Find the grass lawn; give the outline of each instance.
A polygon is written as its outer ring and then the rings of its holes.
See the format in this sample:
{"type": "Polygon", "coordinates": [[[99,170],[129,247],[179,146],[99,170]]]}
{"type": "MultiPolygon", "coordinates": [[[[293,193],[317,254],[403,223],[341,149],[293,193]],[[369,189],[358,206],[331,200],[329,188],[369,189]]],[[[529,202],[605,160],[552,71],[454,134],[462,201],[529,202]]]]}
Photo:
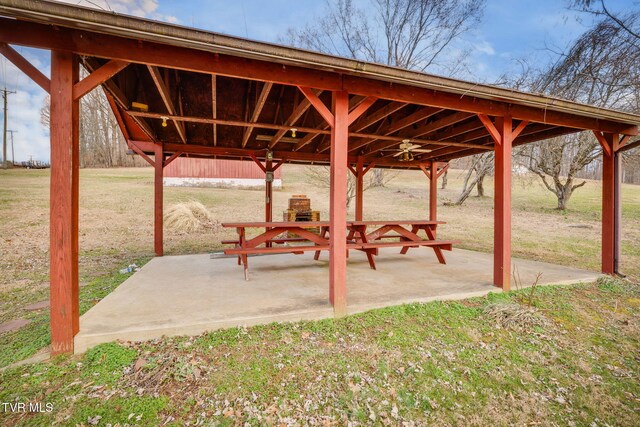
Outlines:
{"type": "MultiPolygon", "coordinates": [[[[603,280],[597,285],[539,289],[533,301],[543,322],[524,329],[497,328],[483,309],[496,300],[510,300],[524,306],[525,294],[495,294],[486,299],[394,307],[342,319],[221,331],[194,338],[169,339],[134,345],[106,344],[80,356],[6,370],[0,374],[0,401],[47,401],[56,406],[52,414],[15,416],[0,411],[0,424],[47,425],[54,419],[64,424],[181,425],[204,418],[224,424],[290,424],[346,424],[348,419],[360,424],[400,424],[402,420],[450,424],[521,424],[545,419],[558,423],[640,425],[638,330],[640,259],[640,186],[624,186],[623,192],[622,270],[632,279],[627,281],[603,280]]],[[[32,355],[48,344],[48,309],[24,310],[27,305],[48,300],[48,171],[0,170],[0,324],[20,318],[31,322],[26,326],[0,335],[0,367],[32,355]]],[[[152,169],[81,170],[80,252],[81,312],[86,311],[129,276],[116,272],[134,261],[140,266],[152,256],[152,169]]],[[[600,269],[600,182],[590,182],[576,192],[567,212],[556,211],[554,197],[533,178],[517,177],[513,189],[513,256],[596,270],[600,269]]],[[[493,228],[491,182],[486,182],[487,198],[470,197],[463,207],[443,206],[444,201],[456,199],[461,187],[461,170],[449,173],[449,187],[440,192],[439,218],[448,222],[438,233],[442,238],[460,240],[463,248],[491,252],[493,228]]],[[[365,219],[426,218],[428,210],[427,180],[421,172],[403,172],[384,188],[368,190],[364,195],[365,219]]],[[[264,191],[199,188],[166,188],[165,205],[198,199],[221,221],[262,219],[264,191]]],[[[283,171],[285,187],[274,194],[274,218],[278,218],[292,194],[307,194],[323,219],[328,218],[328,190],[305,181],[305,167],[286,165],[283,171]]],[[[165,254],[201,253],[220,247],[219,241],[234,236],[228,230],[184,233],[165,230],[165,254]]]]}
{"type": "Polygon", "coordinates": [[[505,328],[488,315],[487,308],[511,302],[520,309],[529,305],[529,290],[462,301],[404,305],[333,320],[230,329],[197,336],[159,340],[135,344],[102,344],[80,357],[62,357],[50,362],[10,369],[0,374],[0,400],[4,402],[45,402],[53,405],[53,412],[41,414],[0,414],[0,423],[32,426],[59,423],[65,425],[348,425],[529,425],[638,425],[640,421],[640,360],[637,353],[640,346],[640,288],[636,285],[602,278],[597,284],[541,288],[532,296],[533,318],[505,328]]]}

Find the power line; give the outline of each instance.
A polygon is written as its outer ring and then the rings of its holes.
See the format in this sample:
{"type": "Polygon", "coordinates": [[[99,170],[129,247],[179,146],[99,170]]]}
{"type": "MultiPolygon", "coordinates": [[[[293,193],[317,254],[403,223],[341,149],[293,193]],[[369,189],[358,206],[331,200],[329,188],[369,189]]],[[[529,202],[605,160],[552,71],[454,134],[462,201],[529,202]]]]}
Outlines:
{"type": "Polygon", "coordinates": [[[15,94],[15,91],[8,91],[6,87],[2,90],[2,94],[4,101],[4,121],[3,144],[3,168],[7,168],[8,164],[7,159],[7,127],[8,117],[7,119],[8,102],[7,104],[9,94],[15,94]]]}

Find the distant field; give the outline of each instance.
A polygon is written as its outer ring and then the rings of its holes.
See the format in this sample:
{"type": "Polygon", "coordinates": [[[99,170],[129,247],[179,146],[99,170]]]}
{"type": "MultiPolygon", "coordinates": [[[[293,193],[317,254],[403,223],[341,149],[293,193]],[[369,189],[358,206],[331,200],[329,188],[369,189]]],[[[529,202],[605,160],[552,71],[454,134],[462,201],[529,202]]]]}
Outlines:
{"type": "MultiPolygon", "coordinates": [[[[593,284],[539,288],[534,294],[529,289],[460,301],[402,305],[342,318],[221,330],[194,337],[181,337],[126,344],[109,343],[98,346],[81,356],[61,356],[50,361],[0,370],[0,402],[45,402],[54,405],[52,413],[0,413],[0,425],[229,425],[552,425],[639,425],[639,387],[640,239],[640,187],[623,186],[623,271],[635,278],[635,282],[604,278],[593,284]],[[517,314],[515,324],[502,323],[500,313],[517,314]]],[[[0,324],[21,319],[31,323],[11,332],[0,333],[0,368],[45,349],[49,342],[49,317],[47,308],[25,310],[27,305],[48,300],[48,171],[0,171],[0,324]]],[[[129,277],[117,270],[133,262],[142,265],[152,256],[153,170],[149,169],[82,170],[81,174],[80,255],[80,312],[85,312],[129,277]]],[[[534,178],[515,178],[513,196],[513,255],[598,271],[600,263],[600,183],[590,182],[576,193],[567,212],[554,211],[555,199],[534,178]]],[[[470,197],[463,207],[442,206],[442,202],[456,198],[461,186],[461,171],[450,172],[448,189],[440,192],[440,219],[449,222],[438,231],[442,237],[460,240],[463,248],[492,251],[492,183],[487,181],[488,198],[470,197]]],[[[387,187],[365,192],[365,218],[427,218],[428,206],[427,180],[420,172],[400,173],[387,187]]],[[[262,220],[264,191],[260,190],[166,188],[166,206],[194,199],[204,204],[218,220],[262,220]]],[[[291,194],[307,194],[324,219],[328,218],[328,190],[306,183],[304,167],[284,166],[285,189],[275,192],[274,218],[278,219],[291,194]]],[[[166,254],[202,252],[221,247],[219,241],[233,232],[180,233],[166,229],[165,242],[166,254]]]]}
{"type": "MultiPolygon", "coordinates": [[[[81,199],[80,224],[81,276],[88,279],[113,270],[120,265],[137,258],[151,256],[153,244],[153,171],[149,168],[131,169],[89,169],[81,171],[81,199]]],[[[598,270],[600,263],[600,230],[601,186],[599,182],[590,182],[575,193],[567,213],[555,210],[555,198],[534,178],[516,177],[513,188],[513,252],[515,256],[598,270]]],[[[48,209],[49,183],[47,170],[0,171],[0,249],[2,253],[0,287],[1,291],[40,285],[48,280],[48,209]]],[[[439,196],[439,218],[449,223],[439,231],[443,237],[461,240],[460,247],[490,252],[493,244],[493,216],[492,183],[490,179],[484,184],[488,194],[485,198],[470,197],[462,207],[443,206],[441,202],[456,199],[462,185],[462,171],[453,170],[449,175],[449,185],[439,196]]],[[[401,173],[384,188],[370,189],[364,196],[365,219],[398,218],[426,218],[428,214],[428,193],[426,177],[418,171],[401,173]]],[[[263,220],[264,190],[250,190],[196,188],[165,188],[165,207],[178,202],[196,200],[202,202],[219,221],[238,220],[263,220]]],[[[640,186],[624,185],[623,190],[623,251],[622,270],[629,275],[640,277],[640,186]]],[[[285,188],[274,193],[274,217],[277,221],[287,206],[287,199],[294,194],[307,194],[312,200],[313,209],[320,210],[323,220],[328,218],[328,190],[307,183],[303,166],[285,165],[283,169],[285,188]]],[[[172,254],[204,252],[219,247],[220,240],[232,236],[234,232],[182,234],[165,229],[165,253],[172,254]]],[[[348,214],[353,215],[353,203],[348,214]]]]}
{"type": "MultiPolygon", "coordinates": [[[[153,172],[151,168],[87,169],[81,171],[80,248],[80,275],[85,291],[83,304],[87,308],[117,285],[113,273],[132,262],[143,262],[153,255],[153,172]]],[[[47,343],[47,310],[25,313],[22,309],[25,305],[48,299],[48,226],[49,170],[0,170],[0,323],[25,315],[34,322],[21,332],[30,346],[27,354],[47,343]]],[[[596,270],[600,268],[600,213],[601,187],[599,182],[590,182],[576,192],[567,212],[555,211],[555,198],[534,178],[516,177],[513,188],[513,256],[596,270]]],[[[461,240],[460,248],[491,252],[493,243],[492,181],[485,182],[488,198],[470,197],[462,207],[442,206],[443,201],[456,199],[462,185],[461,179],[463,172],[454,170],[449,173],[449,185],[439,196],[439,218],[448,223],[439,230],[440,237],[461,240]]],[[[365,219],[401,218],[428,218],[428,183],[422,172],[401,172],[384,188],[370,189],[364,196],[365,219]]],[[[182,201],[197,200],[204,204],[219,221],[239,220],[254,221],[263,219],[264,190],[248,190],[199,188],[165,188],[165,207],[182,201]]],[[[624,185],[623,190],[623,250],[622,271],[635,278],[640,277],[640,186],[624,185]]],[[[291,194],[307,194],[312,200],[312,208],[321,211],[322,219],[328,219],[328,190],[306,182],[305,167],[286,164],[283,168],[284,188],[274,193],[274,218],[279,220],[291,194]]],[[[233,231],[180,233],[167,229],[165,233],[165,254],[178,254],[204,252],[219,248],[221,239],[233,237],[233,231]]],[[[0,350],[11,348],[18,338],[4,333],[0,338],[0,350]]],[[[353,215],[353,204],[349,214],[353,215]]]]}

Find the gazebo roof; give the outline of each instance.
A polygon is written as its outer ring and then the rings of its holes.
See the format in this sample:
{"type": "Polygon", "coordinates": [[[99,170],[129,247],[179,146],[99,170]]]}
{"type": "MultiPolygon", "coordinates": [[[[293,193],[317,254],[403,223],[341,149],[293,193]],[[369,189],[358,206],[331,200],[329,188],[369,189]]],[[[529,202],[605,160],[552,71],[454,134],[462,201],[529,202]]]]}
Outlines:
{"type": "Polygon", "coordinates": [[[330,109],[332,90],[349,91],[350,108],[367,109],[350,127],[349,150],[350,162],[361,156],[365,164],[375,163],[381,167],[414,167],[432,161],[445,161],[493,149],[494,141],[486,126],[486,117],[512,115],[514,125],[524,127],[513,143],[518,145],[585,130],[636,135],[640,116],[551,97],[490,86],[224,35],[181,26],[70,5],[43,1],[0,0],[0,37],[10,43],[52,49],[71,50],[81,55],[85,67],[90,71],[101,69],[115,73],[103,86],[127,141],[150,154],[155,143],[164,143],[164,152],[203,157],[236,158],[264,157],[268,149],[277,158],[297,163],[329,163],[330,128],[304,91],[313,98],[313,93],[330,109]],[[430,151],[416,154],[414,161],[400,162],[394,155],[403,139],[430,151]]]}

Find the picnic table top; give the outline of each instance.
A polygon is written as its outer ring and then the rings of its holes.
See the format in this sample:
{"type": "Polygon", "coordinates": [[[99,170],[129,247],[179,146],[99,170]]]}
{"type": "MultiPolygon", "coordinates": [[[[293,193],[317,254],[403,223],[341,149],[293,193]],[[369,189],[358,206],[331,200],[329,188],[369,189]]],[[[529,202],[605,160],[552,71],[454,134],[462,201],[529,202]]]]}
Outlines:
{"type": "Polygon", "coordinates": [[[223,223],[222,224],[223,227],[232,228],[253,228],[251,227],[259,228],[272,227],[270,228],[283,227],[288,227],[295,228],[295,227],[304,228],[325,226],[329,226],[329,221],[291,221],[287,222],[281,221],[279,222],[245,222],[223,223]]]}
{"type": "MultiPolygon", "coordinates": [[[[294,221],[282,222],[243,222],[223,223],[222,226],[228,228],[262,228],[269,227],[274,228],[278,227],[287,228],[303,228],[329,226],[331,222],[327,221],[294,221]]],[[[346,225],[401,225],[428,225],[445,224],[445,221],[415,220],[377,220],[373,221],[346,221],[346,225]]]]}
{"type": "Polygon", "coordinates": [[[348,224],[353,225],[430,225],[447,224],[443,221],[419,220],[374,220],[372,221],[347,221],[348,224]]]}

